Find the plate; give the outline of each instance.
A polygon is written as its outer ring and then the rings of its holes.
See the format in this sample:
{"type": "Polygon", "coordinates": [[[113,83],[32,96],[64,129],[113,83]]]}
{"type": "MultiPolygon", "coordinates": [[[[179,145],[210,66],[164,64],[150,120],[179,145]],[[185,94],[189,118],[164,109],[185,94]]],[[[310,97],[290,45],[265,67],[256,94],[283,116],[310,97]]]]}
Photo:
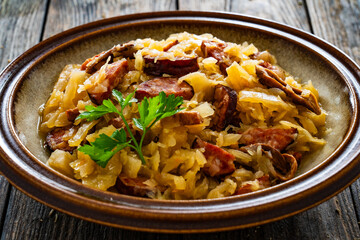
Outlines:
{"type": "Polygon", "coordinates": [[[313,207],[335,195],[356,180],[360,173],[359,147],[359,95],[360,69],[350,58],[337,48],[313,35],[286,25],[267,20],[241,15],[216,12],[203,12],[177,11],[135,14],[106,19],[86,24],[61,33],[41,42],[24,53],[7,66],[0,75],[0,96],[1,122],[0,141],[0,171],[13,185],[31,197],[51,207],[76,217],[106,225],[138,230],[158,232],[208,232],[248,227],[284,218],[313,207]],[[322,149],[309,155],[301,164],[297,176],[289,181],[257,192],[213,200],[191,200],[183,201],[146,199],[91,189],[72,179],[66,177],[49,168],[45,163],[48,156],[41,145],[41,140],[37,133],[38,115],[38,107],[46,101],[61,69],[68,63],[82,63],[84,59],[109,48],[116,44],[139,38],[151,37],[157,39],[164,39],[170,34],[185,31],[197,34],[208,33],[226,41],[241,43],[245,41],[252,43],[261,50],[268,50],[276,56],[279,64],[293,75],[305,80],[311,80],[320,93],[320,101],[327,114],[327,145],[322,149]]]}

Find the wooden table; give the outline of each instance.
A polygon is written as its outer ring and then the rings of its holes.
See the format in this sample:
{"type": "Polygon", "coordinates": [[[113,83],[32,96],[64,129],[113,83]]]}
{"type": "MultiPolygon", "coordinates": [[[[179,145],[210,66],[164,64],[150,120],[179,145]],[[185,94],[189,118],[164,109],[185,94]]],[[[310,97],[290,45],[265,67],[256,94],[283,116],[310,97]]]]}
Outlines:
{"type": "MultiPolygon", "coordinates": [[[[0,69],[4,68],[10,61],[23,52],[40,41],[60,32],[75,26],[103,18],[139,12],[170,10],[216,10],[240,13],[272,19],[310,32],[334,44],[351,56],[359,65],[360,61],[360,0],[210,0],[77,0],[0,0],[0,69]]],[[[256,227],[233,231],[204,234],[166,234],[146,233],[107,227],[74,218],[43,205],[28,197],[10,185],[4,177],[0,176],[0,225],[1,239],[220,239],[360,239],[359,219],[360,215],[360,180],[356,182],[344,191],[321,205],[292,217],[279,221],[256,227]]]]}

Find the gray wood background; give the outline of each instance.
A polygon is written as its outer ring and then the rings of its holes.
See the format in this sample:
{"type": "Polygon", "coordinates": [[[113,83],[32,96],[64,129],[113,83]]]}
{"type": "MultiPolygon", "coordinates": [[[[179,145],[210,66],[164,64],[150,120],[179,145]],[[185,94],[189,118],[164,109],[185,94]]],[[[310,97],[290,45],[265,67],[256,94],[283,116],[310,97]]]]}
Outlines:
{"type": "MultiPolygon", "coordinates": [[[[360,65],[360,0],[203,0],[27,0],[0,0],[0,69],[4,68],[9,61],[40,41],[60,32],[75,26],[99,19],[126,14],[141,12],[169,10],[213,10],[234,12],[272,19],[310,32],[332,43],[351,56],[360,65]]],[[[157,239],[216,239],[220,240],[245,239],[360,239],[359,219],[360,215],[360,180],[357,181],[344,191],[321,205],[292,217],[275,222],[256,227],[233,231],[204,234],[167,234],[145,233],[108,227],[74,218],[45,206],[31,199],[10,185],[4,177],[0,176],[0,239],[157,239]]]]}

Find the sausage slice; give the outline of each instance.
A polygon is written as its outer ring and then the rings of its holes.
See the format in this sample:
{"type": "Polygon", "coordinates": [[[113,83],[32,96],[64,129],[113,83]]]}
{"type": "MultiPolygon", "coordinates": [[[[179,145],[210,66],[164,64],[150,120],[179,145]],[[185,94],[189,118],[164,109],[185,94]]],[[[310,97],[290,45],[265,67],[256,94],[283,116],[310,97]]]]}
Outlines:
{"type": "Polygon", "coordinates": [[[54,151],[57,149],[65,151],[71,152],[76,148],[74,147],[70,147],[67,140],[63,139],[64,136],[69,134],[69,133],[71,130],[71,128],[67,127],[58,127],[60,128],[56,128],[49,132],[47,136],[46,137],[46,145],[51,149],[49,150],[54,151]]]}
{"type": "Polygon", "coordinates": [[[181,96],[186,100],[190,100],[193,96],[194,94],[193,89],[188,83],[184,82],[178,83],[178,79],[177,78],[173,78],[159,77],[160,78],[155,78],[144,82],[139,85],[136,91],[135,96],[139,101],[143,100],[145,96],[146,98],[158,96],[160,92],[164,91],[167,96],[173,94],[177,97],[177,96],[181,96]]]}
{"type": "Polygon", "coordinates": [[[206,174],[212,177],[217,177],[225,175],[232,173],[235,169],[235,167],[234,163],[235,157],[231,154],[217,146],[201,140],[201,139],[197,138],[194,143],[193,146],[195,148],[204,148],[205,150],[203,154],[207,160],[207,163],[204,165],[203,170],[206,174]]]}
{"type": "Polygon", "coordinates": [[[201,49],[203,53],[205,58],[209,57],[213,57],[214,58],[218,61],[217,64],[218,64],[221,71],[226,77],[227,75],[226,68],[230,66],[232,62],[224,51],[226,47],[226,43],[212,41],[208,40],[204,40],[201,45],[201,49]]]}
{"type": "Polygon", "coordinates": [[[120,175],[117,180],[116,185],[117,190],[121,193],[128,195],[143,197],[146,197],[150,192],[154,192],[158,189],[157,188],[153,188],[143,183],[148,179],[142,177],[132,178],[128,177],[124,175],[120,175]]]}
{"type": "Polygon", "coordinates": [[[239,140],[239,144],[248,145],[252,144],[261,143],[269,145],[277,150],[282,151],[290,144],[294,141],[296,137],[298,132],[296,128],[283,129],[277,128],[261,129],[263,128],[251,128],[244,132],[239,140]]]}
{"type": "Polygon", "coordinates": [[[215,86],[214,98],[215,114],[213,120],[213,127],[216,131],[220,131],[222,130],[232,122],[232,120],[233,116],[236,111],[237,99],[237,92],[229,87],[219,84],[215,86]]]}
{"type": "Polygon", "coordinates": [[[102,104],[103,100],[108,99],[110,96],[113,89],[121,82],[123,77],[128,71],[128,64],[127,60],[123,59],[124,60],[117,61],[113,63],[108,65],[105,70],[105,79],[104,81],[100,83],[101,87],[96,85],[89,89],[88,90],[89,95],[92,101],[98,105],[102,104]]]}
{"type": "Polygon", "coordinates": [[[178,57],[174,60],[171,60],[166,58],[158,57],[154,57],[146,55],[144,58],[145,64],[144,68],[144,72],[150,75],[158,76],[162,76],[164,74],[168,74],[174,76],[183,76],[189,73],[198,71],[199,67],[197,62],[197,58],[183,57],[178,57]]]}

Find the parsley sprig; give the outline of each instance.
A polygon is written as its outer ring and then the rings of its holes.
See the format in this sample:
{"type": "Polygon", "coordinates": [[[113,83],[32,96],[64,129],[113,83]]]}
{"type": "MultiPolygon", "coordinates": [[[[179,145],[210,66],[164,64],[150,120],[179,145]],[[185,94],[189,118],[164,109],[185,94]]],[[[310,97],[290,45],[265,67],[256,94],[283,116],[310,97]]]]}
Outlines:
{"type": "Polygon", "coordinates": [[[120,112],[110,99],[104,100],[102,105],[96,107],[92,106],[85,106],[86,111],[80,114],[76,119],[85,119],[88,121],[92,121],[97,119],[108,113],[115,113],[119,115],[124,123],[126,130],[130,136],[130,140],[127,140],[127,136],[124,129],[117,130],[110,136],[101,133],[95,141],[78,148],[78,150],[88,155],[99,165],[104,168],[115,153],[126,147],[131,147],[136,151],[143,164],[146,164],[142,151],[143,142],[146,134],[155,123],[162,119],[173,115],[182,110],[183,109],[178,107],[183,103],[183,97],[176,97],[172,94],[167,97],[165,93],[161,92],[158,96],[151,98],[144,98],[138,105],[138,109],[140,117],[132,119],[136,126],[143,131],[140,141],[138,142],[132,133],[128,123],[123,114],[123,111],[125,107],[137,102],[137,99],[134,98],[135,91],[130,94],[124,99],[121,92],[113,89],[112,94],[118,102],[120,107],[120,112]]]}

